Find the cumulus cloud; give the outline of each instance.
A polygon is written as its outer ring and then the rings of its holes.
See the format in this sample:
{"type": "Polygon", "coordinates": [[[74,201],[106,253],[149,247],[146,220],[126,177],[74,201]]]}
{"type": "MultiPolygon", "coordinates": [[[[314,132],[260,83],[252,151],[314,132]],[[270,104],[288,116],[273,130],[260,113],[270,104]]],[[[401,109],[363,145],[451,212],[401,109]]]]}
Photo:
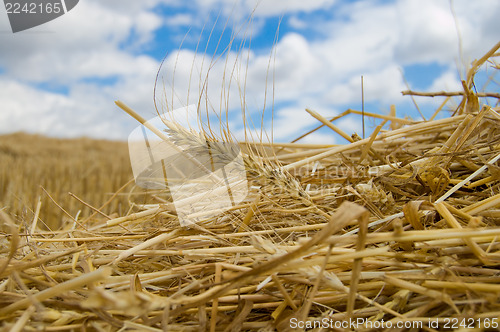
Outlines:
{"type": "Polygon", "coordinates": [[[303,20],[294,15],[295,16],[291,16],[288,20],[288,25],[293,28],[296,29],[303,29],[307,28],[308,24],[303,20]]]}
{"type": "Polygon", "coordinates": [[[35,88],[8,80],[0,79],[0,100],[2,100],[2,112],[0,112],[0,132],[10,132],[13,128],[18,131],[34,132],[50,136],[69,137],[89,136],[113,139],[121,139],[134,127],[120,119],[117,112],[112,106],[105,94],[95,92],[95,87],[83,88],[78,88],[69,96],[39,90],[35,88]]]}
{"type": "Polygon", "coordinates": [[[338,0],[311,0],[307,1],[299,0],[276,0],[272,1],[260,0],[244,0],[240,1],[228,0],[197,0],[192,3],[202,12],[205,13],[216,8],[220,8],[222,13],[227,17],[231,16],[236,22],[246,18],[252,13],[255,17],[265,17],[278,16],[292,13],[303,12],[307,13],[317,10],[329,10],[338,0]]]}
{"type": "Polygon", "coordinates": [[[177,27],[180,26],[187,26],[187,27],[191,26],[195,24],[195,20],[191,14],[182,13],[180,14],[176,14],[171,16],[167,18],[165,24],[168,26],[173,26],[177,27]]]}
{"type": "Polygon", "coordinates": [[[4,33],[0,36],[2,47],[0,55],[0,66],[3,72],[0,76],[2,84],[2,118],[7,120],[0,123],[0,132],[5,132],[22,130],[56,136],[89,136],[111,138],[125,138],[130,128],[119,121],[119,115],[114,108],[113,100],[119,98],[127,98],[135,107],[152,109],[152,94],[155,74],[159,65],[158,61],[146,55],[134,54],[133,47],[151,41],[152,33],[161,25],[159,16],[144,9],[148,4],[143,4],[143,10],[132,14],[104,6],[99,2],[85,1],[80,3],[76,9],[36,30],[13,34],[4,33]],[[47,91],[48,86],[66,92],[61,93],[47,91]],[[128,49],[122,47],[133,34],[133,42],[127,43],[128,49]]]}
{"type": "Polygon", "coordinates": [[[431,91],[458,91],[462,90],[462,86],[458,77],[457,69],[453,67],[449,67],[448,69],[439,76],[435,78],[428,90],[431,91]]]}
{"type": "Polygon", "coordinates": [[[465,64],[482,55],[486,51],[485,47],[492,47],[498,40],[498,32],[500,28],[500,21],[492,18],[500,15],[500,2],[491,0],[468,2],[457,1],[407,0],[397,2],[399,33],[398,43],[395,49],[397,59],[403,63],[412,63],[439,62],[443,64],[447,64],[460,56],[464,57],[465,64]],[[459,40],[462,44],[462,49],[459,48],[459,40]]]}
{"type": "MultiPolygon", "coordinates": [[[[207,95],[209,108],[223,113],[227,110],[236,133],[242,133],[242,106],[252,117],[257,126],[260,122],[260,113],[265,107],[268,115],[274,101],[274,138],[281,141],[292,139],[319,123],[303,110],[308,106],[327,116],[333,116],[347,108],[360,104],[360,75],[364,76],[366,102],[387,110],[390,104],[408,104],[399,92],[406,89],[400,70],[406,65],[438,63],[448,68],[429,85],[428,90],[460,89],[455,62],[460,56],[465,63],[481,55],[497,41],[500,28],[500,2],[493,0],[469,2],[453,2],[454,17],[448,0],[406,0],[383,2],[326,0],[304,1],[277,1],[261,0],[254,13],[253,27],[244,26],[246,20],[255,7],[256,1],[212,0],[186,3],[179,0],[110,0],[106,1],[86,0],[66,15],[35,30],[17,34],[0,33],[0,96],[2,103],[0,131],[24,130],[62,136],[88,135],[97,137],[124,138],[135,124],[117,111],[112,100],[122,99],[144,116],[152,118],[155,114],[153,103],[154,79],[161,62],[146,52],[150,44],[161,41],[158,30],[184,35],[186,27],[193,25],[198,29],[206,23],[207,34],[219,13],[219,26],[230,20],[227,32],[235,34],[240,27],[240,36],[235,38],[230,50],[221,56],[203,55],[206,40],[202,40],[197,56],[192,49],[183,48],[177,53],[178,45],[168,45],[170,52],[162,67],[159,84],[156,90],[158,101],[164,100],[170,109],[192,103],[207,95]],[[250,35],[255,39],[266,28],[266,20],[285,14],[281,37],[274,50],[254,46],[249,51],[250,35]]],[[[322,131],[308,137],[307,141],[319,140],[341,143],[330,133],[322,131]]],[[[341,124],[347,133],[360,132],[359,121],[345,119],[341,124]]],[[[8,30],[6,15],[0,12],[0,29],[8,30]]],[[[228,46],[229,38],[222,38],[219,51],[228,46]]],[[[213,35],[211,44],[216,44],[219,36],[213,35]]]]}
{"type": "Polygon", "coordinates": [[[140,41],[146,42],[151,38],[150,34],[159,26],[159,19],[156,15],[146,12],[138,13],[134,16],[120,15],[109,9],[101,7],[97,2],[84,1],[78,5],[78,11],[72,11],[59,19],[48,23],[46,27],[42,26],[46,31],[34,32],[28,31],[18,34],[1,34],[2,50],[0,57],[0,64],[6,74],[12,77],[29,81],[51,81],[67,84],[76,79],[83,77],[104,77],[112,75],[121,75],[125,76],[134,70],[135,56],[121,49],[121,44],[127,41],[134,31],[135,42],[140,41]]]}
{"type": "Polygon", "coordinates": [[[328,10],[338,1],[334,0],[311,0],[307,1],[299,0],[287,0],[265,1],[260,0],[258,1],[247,1],[247,8],[251,10],[255,9],[255,15],[270,16],[282,15],[286,13],[307,12],[305,13],[311,12],[317,10],[328,10]]]}

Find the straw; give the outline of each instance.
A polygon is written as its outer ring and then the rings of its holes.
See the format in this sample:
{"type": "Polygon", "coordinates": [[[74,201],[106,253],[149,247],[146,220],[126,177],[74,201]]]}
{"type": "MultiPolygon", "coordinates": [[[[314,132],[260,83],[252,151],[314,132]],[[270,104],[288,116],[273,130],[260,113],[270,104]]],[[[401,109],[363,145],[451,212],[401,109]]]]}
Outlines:
{"type": "MultiPolygon", "coordinates": [[[[180,331],[256,331],[291,330],[294,320],[309,322],[358,320],[364,323],[351,329],[376,331],[369,324],[388,322],[422,323],[413,330],[442,330],[446,319],[474,318],[476,322],[499,317],[497,294],[500,290],[500,179],[498,165],[500,158],[500,108],[484,105],[472,85],[478,67],[494,59],[482,57],[474,63],[464,82],[463,101],[453,116],[435,120],[449,104],[442,103],[429,121],[421,122],[397,117],[394,106],[387,115],[363,112],[375,122],[365,139],[354,138],[333,123],[347,114],[356,115],[361,112],[349,110],[329,120],[315,111],[305,111],[349,142],[343,145],[259,142],[240,142],[249,194],[245,200],[228,208],[206,205],[195,215],[198,223],[182,228],[174,207],[180,205],[190,206],[200,201],[199,193],[175,202],[168,189],[142,190],[124,186],[104,204],[90,203],[80,194],[71,199],[86,212],[72,213],[54,194],[53,201],[62,208],[63,219],[49,222],[61,225],[58,230],[43,229],[46,221],[43,200],[34,199],[32,214],[13,214],[7,205],[0,207],[0,318],[4,330],[180,331]],[[95,206],[119,207],[110,211],[95,206]]],[[[168,135],[197,144],[209,141],[221,149],[225,144],[209,132],[194,133],[176,124],[165,124],[168,135]]],[[[142,124],[144,119],[122,104],[142,124]]],[[[223,189],[214,189],[213,195],[222,194],[223,189]]],[[[161,128],[148,128],[162,134],[161,128]]]]}

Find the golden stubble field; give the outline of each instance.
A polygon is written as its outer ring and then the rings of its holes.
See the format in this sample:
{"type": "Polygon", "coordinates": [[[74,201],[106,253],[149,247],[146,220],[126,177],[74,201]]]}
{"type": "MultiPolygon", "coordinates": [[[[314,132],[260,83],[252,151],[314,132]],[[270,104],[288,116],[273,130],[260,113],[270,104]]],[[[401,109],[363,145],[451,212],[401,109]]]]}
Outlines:
{"type": "MultiPolygon", "coordinates": [[[[66,220],[71,219],[54,201],[75,218],[88,216],[94,211],[69,193],[99,209],[115,192],[132,179],[127,146],[126,142],[94,140],[86,138],[70,139],[59,139],[21,133],[0,136],[0,208],[20,220],[32,221],[39,199],[41,203],[39,222],[52,230],[56,229],[66,220]]],[[[128,208],[127,197],[123,195],[114,200],[101,211],[105,213],[125,213],[128,208]]]]}
{"type": "MultiPolygon", "coordinates": [[[[210,202],[202,206],[201,215],[211,214],[193,225],[181,225],[178,206],[191,204],[206,193],[174,202],[169,189],[141,192],[133,188],[126,144],[86,140],[58,140],[18,134],[0,138],[1,178],[0,215],[0,328],[6,331],[240,331],[354,330],[362,331],[399,330],[442,330],[453,329],[489,331],[500,327],[500,108],[498,92],[475,92],[474,75],[485,64],[498,71],[500,41],[480,59],[473,61],[463,82],[463,91],[418,94],[447,97],[431,118],[418,121],[398,117],[395,106],[389,115],[364,113],[382,122],[364,139],[351,136],[332,123],[347,112],[329,120],[309,109],[309,113],[318,120],[318,128],[325,126],[348,140],[349,144],[330,146],[295,143],[238,142],[248,149],[241,160],[249,185],[246,199],[222,210],[210,202]],[[452,95],[462,100],[446,114],[444,107],[452,95]],[[93,210],[69,194],[69,190],[100,213],[88,219],[93,210]],[[40,196],[41,200],[40,219],[33,211],[40,196]],[[496,99],[485,103],[484,96],[496,99]],[[54,229],[58,231],[47,231],[42,224],[54,229]]],[[[174,142],[191,142],[192,151],[199,151],[209,143],[220,159],[230,153],[215,139],[166,121],[164,130],[174,142]]],[[[128,113],[142,122],[132,109],[128,113]]]]}

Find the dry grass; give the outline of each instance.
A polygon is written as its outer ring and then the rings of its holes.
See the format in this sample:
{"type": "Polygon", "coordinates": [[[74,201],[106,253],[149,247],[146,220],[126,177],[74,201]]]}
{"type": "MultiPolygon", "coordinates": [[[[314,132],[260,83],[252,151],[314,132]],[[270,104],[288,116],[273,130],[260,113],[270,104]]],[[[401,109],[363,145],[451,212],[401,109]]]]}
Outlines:
{"type": "MultiPolygon", "coordinates": [[[[4,208],[19,220],[32,220],[39,198],[41,202],[39,217],[40,224],[55,230],[59,227],[64,220],[72,220],[62,210],[53,203],[50,197],[67,211],[71,216],[76,217],[81,209],[80,216],[88,216],[92,210],[68,194],[70,192],[86,202],[98,208],[115,192],[132,178],[127,146],[125,142],[119,142],[85,139],[58,139],[19,133],[9,135],[0,136],[0,208],[4,208]],[[47,194],[40,188],[46,189],[47,194]]],[[[128,203],[126,198],[114,200],[103,212],[105,213],[125,213],[128,203]]]]}
{"type": "MultiPolygon", "coordinates": [[[[181,227],[165,191],[148,192],[149,204],[136,205],[127,214],[111,219],[101,216],[66,224],[61,230],[50,232],[40,230],[37,217],[17,225],[4,211],[0,215],[3,225],[0,241],[3,257],[0,263],[0,318],[6,330],[89,331],[188,331],[291,330],[291,319],[313,322],[326,318],[339,321],[351,318],[364,318],[372,322],[421,321],[451,317],[466,319],[467,326],[484,329],[485,319],[499,319],[500,243],[500,181],[498,162],[500,155],[500,109],[481,104],[472,90],[473,73],[464,82],[464,99],[452,118],[411,123],[392,114],[383,121],[390,121],[392,130],[384,131],[380,125],[367,139],[352,138],[351,144],[331,147],[295,144],[241,144],[249,153],[246,160],[252,191],[247,200],[225,212],[190,227],[181,227]]],[[[330,121],[310,111],[323,124],[330,121]]],[[[498,51],[499,43],[489,55],[498,51]]]]}

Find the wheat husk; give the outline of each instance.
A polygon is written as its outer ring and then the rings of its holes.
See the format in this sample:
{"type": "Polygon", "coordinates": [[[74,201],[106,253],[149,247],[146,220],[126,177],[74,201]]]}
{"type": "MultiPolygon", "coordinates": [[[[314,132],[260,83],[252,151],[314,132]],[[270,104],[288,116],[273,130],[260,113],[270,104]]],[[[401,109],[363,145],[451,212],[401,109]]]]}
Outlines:
{"type": "MultiPolygon", "coordinates": [[[[500,245],[500,174],[498,166],[500,155],[500,108],[475,104],[478,96],[466,89],[454,116],[422,122],[397,118],[394,108],[389,116],[364,113],[389,123],[391,130],[385,132],[380,124],[367,139],[351,137],[316,112],[307,111],[351,143],[337,146],[303,144],[241,143],[252,189],[247,200],[200,223],[186,227],[180,226],[167,192],[130,192],[131,208],[127,214],[112,217],[100,212],[84,220],[76,219],[56,231],[41,230],[36,212],[32,221],[17,224],[1,209],[0,266],[0,319],[5,330],[44,331],[187,331],[290,330],[290,319],[319,321],[325,317],[337,321],[362,318],[373,322],[422,321],[425,327],[433,319],[442,323],[446,317],[473,319],[474,325],[482,318],[499,319],[500,245]]],[[[487,60],[483,57],[473,65],[472,72],[487,60]]],[[[473,73],[467,76],[466,88],[473,82],[473,73]]],[[[458,95],[454,92],[428,95],[458,95]]],[[[180,138],[190,132],[179,130],[180,138]]],[[[487,58],[496,54],[496,45],[487,58]]]]}

